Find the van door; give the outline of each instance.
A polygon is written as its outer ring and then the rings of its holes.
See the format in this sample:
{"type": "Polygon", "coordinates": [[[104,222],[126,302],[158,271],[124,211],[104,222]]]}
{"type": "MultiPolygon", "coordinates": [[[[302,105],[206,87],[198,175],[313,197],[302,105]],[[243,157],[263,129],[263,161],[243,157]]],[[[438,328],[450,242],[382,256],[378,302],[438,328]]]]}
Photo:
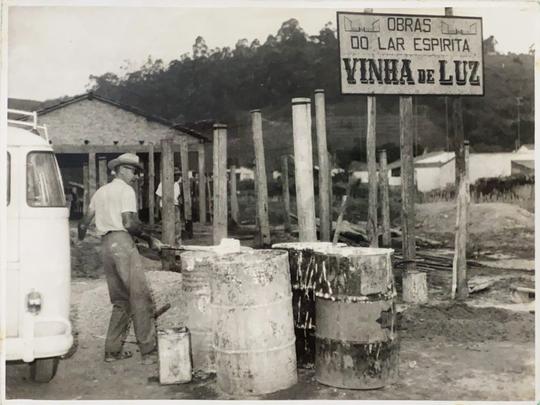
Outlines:
{"type": "Polygon", "coordinates": [[[6,298],[6,305],[10,310],[5,311],[6,317],[6,337],[18,337],[18,323],[22,310],[21,305],[24,305],[20,297],[20,231],[19,225],[20,217],[20,205],[21,201],[20,196],[21,188],[20,184],[24,182],[24,177],[21,177],[21,165],[18,148],[14,148],[7,152],[7,180],[7,251],[6,298]]]}

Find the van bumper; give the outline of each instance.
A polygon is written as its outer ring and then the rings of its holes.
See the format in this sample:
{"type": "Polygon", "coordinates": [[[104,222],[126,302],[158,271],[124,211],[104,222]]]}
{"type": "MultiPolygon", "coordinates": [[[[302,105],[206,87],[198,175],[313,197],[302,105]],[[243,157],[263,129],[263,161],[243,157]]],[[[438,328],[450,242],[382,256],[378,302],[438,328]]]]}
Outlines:
{"type": "Polygon", "coordinates": [[[6,337],[6,361],[19,360],[26,362],[31,362],[38,358],[54,357],[61,356],[67,353],[71,347],[73,343],[72,329],[69,320],[58,317],[42,317],[29,315],[27,314],[24,319],[20,336],[16,337],[6,337]]]}

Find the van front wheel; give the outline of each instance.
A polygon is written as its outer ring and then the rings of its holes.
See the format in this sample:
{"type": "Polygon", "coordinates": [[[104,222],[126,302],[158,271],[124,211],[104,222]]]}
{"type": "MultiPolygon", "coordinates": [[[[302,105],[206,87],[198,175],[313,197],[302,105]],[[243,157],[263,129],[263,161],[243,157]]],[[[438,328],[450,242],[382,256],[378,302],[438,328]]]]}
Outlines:
{"type": "Polygon", "coordinates": [[[40,383],[47,383],[51,381],[54,377],[57,371],[59,360],[58,356],[51,358],[47,358],[37,359],[30,363],[30,376],[32,381],[40,383]]]}

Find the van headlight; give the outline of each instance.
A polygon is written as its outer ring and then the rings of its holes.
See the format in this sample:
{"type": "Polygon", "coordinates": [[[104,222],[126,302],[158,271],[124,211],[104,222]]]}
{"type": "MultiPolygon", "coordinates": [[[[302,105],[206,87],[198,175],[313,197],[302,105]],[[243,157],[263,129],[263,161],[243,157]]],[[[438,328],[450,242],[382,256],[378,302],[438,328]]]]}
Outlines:
{"type": "Polygon", "coordinates": [[[40,293],[36,291],[32,290],[27,296],[27,311],[35,315],[39,314],[41,310],[42,304],[42,298],[40,293]]]}

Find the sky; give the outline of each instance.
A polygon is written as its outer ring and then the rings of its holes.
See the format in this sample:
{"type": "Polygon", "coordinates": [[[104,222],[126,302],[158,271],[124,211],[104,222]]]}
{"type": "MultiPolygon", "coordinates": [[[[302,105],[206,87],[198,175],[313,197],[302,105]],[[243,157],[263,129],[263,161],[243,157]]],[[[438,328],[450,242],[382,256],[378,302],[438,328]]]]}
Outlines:
{"type": "MultiPolygon", "coordinates": [[[[330,20],[335,28],[336,8],[288,8],[281,2],[278,7],[266,8],[253,5],[249,7],[199,8],[189,7],[146,7],[144,1],[138,1],[135,6],[110,7],[75,4],[71,6],[9,6],[8,15],[8,97],[42,101],[66,95],[75,95],[85,92],[91,76],[111,72],[121,75],[127,70],[132,71],[140,67],[150,54],[153,59],[162,59],[165,64],[191,50],[196,37],[201,34],[209,48],[229,46],[233,48],[239,38],[247,38],[249,42],[256,38],[264,42],[269,34],[275,35],[283,22],[291,18],[298,19],[302,28],[310,35],[315,35],[330,20]]],[[[475,7],[454,7],[454,15],[482,16],[484,38],[493,34],[498,42],[497,51],[502,52],[527,53],[529,48],[535,41],[540,8],[530,3],[501,3],[498,7],[477,1],[475,7]],[[478,9],[478,3],[485,6],[478,9]]],[[[374,12],[396,12],[416,14],[444,14],[444,6],[427,8],[374,8],[374,12]]],[[[339,7],[340,11],[364,11],[357,8],[339,7]]],[[[327,1],[325,7],[333,4],[327,1]]],[[[321,2],[311,3],[319,6],[321,2]]]]}

